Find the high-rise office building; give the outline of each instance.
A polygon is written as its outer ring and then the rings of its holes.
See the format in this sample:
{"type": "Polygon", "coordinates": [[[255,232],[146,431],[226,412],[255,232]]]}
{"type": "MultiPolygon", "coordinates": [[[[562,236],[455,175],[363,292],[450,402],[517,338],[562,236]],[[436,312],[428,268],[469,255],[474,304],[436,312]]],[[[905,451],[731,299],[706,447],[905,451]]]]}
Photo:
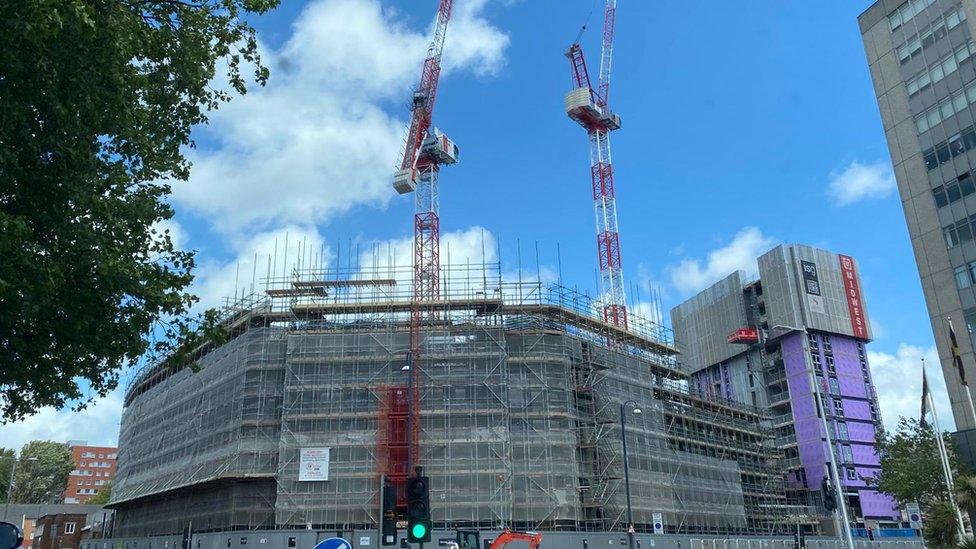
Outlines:
{"type": "Polygon", "coordinates": [[[777,436],[775,446],[784,451],[788,503],[823,508],[822,490],[825,477],[833,485],[828,450],[833,445],[836,468],[852,525],[864,527],[896,527],[900,514],[892,499],[870,487],[865,479],[873,477],[880,468],[875,444],[881,421],[865,348],[872,336],[855,259],[802,245],[783,245],[759,257],[759,279],[750,280],[739,270],[671,310],[676,343],[682,352],[683,365],[692,375],[693,390],[710,397],[740,402],[767,409],[777,436]]]}
{"type": "Polygon", "coordinates": [[[975,426],[967,395],[952,364],[947,335],[949,318],[953,319],[967,376],[976,377],[972,338],[976,329],[976,128],[976,42],[973,37],[976,14],[976,0],[878,0],[858,18],[902,203],[957,428],[961,431],[956,441],[964,459],[974,466],[975,426]]]}

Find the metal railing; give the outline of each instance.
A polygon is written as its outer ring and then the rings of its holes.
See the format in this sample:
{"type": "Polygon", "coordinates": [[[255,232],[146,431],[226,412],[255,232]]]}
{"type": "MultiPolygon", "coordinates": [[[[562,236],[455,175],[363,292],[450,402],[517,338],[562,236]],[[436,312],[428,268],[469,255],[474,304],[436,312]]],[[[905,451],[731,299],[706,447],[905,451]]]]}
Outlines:
{"type": "MultiPolygon", "coordinates": [[[[796,545],[795,540],[790,538],[780,539],[719,538],[709,539],[691,538],[690,543],[690,549],[795,549],[796,545]]],[[[923,549],[924,545],[919,537],[908,540],[855,540],[854,545],[855,549],[923,549]]],[[[835,539],[808,539],[805,542],[806,549],[844,549],[848,546],[844,541],[835,539]]]]}

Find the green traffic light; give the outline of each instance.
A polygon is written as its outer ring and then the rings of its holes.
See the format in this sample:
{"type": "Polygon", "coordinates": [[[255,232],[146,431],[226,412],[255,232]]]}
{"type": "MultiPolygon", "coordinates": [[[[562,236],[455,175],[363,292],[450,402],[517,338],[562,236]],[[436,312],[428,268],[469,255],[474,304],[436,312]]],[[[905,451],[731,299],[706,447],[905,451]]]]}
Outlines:
{"type": "Polygon", "coordinates": [[[427,530],[425,525],[421,523],[417,523],[412,526],[411,532],[413,537],[418,539],[426,536],[427,530]]]}

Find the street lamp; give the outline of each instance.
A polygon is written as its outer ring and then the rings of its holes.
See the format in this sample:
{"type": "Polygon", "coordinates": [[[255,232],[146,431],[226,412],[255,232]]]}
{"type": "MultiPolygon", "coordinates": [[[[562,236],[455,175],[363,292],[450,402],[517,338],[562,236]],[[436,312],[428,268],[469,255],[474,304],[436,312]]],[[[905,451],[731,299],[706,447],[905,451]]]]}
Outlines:
{"type": "Polygon", "coordinates": [[[9,508],[12,498],[12,492],[14,485],[14,480],[18,462],[21,461],[36,461],[39,459],[34,457],[18,459],[16,456],[3,456],[2,459],[9,459],[13,461],[7,491],[7,500],[4,508],[3,521],[6,521],[9,512],[9,508]]]}
{"type": "MultiPolygon", "coordinates": [[[[813,368],[805,368],[810,383],[814,392],[815,404],[827,442],[830,473],[833,478],[834,490],[839,501],[839,505],[837,510],[842,517],[843,529],[837,512],[834,515],[839,534],[842,530],[847,539],[848,547],[854,549],[854,541],[852,535],[846,500],[842,486],[840,482],[839,471],[836,463],[834,442],[831,436],[820,390],[820,385],[817,381],[813,368]]],[[[769,331],[784,330],[789,332],[794,331],[806,334],[806,329],[792,326],[774,325],[769,331]]],[[[802,343],[804,354],[804,364],[806,365],[806,357],[809,353],[807,339],[803,338],[802,343]]],[[[763,337],[763,346],[767,338],[763,337]]]]}
{"type": "Polygon", "coordinates": [[[413,386],[414,372],[412,366],[413,354],[408,352],[407,357],[407,362],[401,367],[400,371],[406,373],[408,378],[408,415],[406,428],[407,462],[407,471],[408,475],[412,473],[413,467],[412,439],[413,421],[413,386]]]}
{"type": "Polygon", "coordinates": [[[621,439],[623,454],[624,473],[627,510],[628,532],[628,549],[635,549],[634,531],[629,474],[629,465],[626,434],[626,424],[625,420],[627,407],[631,407],[633,415],[641,415],[642,411],[634,400],[630,400],[620,404],[619,410],[621,431],[621,439]]]}

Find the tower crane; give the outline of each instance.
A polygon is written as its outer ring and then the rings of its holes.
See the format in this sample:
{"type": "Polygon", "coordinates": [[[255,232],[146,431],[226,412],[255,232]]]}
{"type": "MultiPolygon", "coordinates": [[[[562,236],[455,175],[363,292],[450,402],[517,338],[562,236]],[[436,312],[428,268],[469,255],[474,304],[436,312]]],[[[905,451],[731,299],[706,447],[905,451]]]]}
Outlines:
{"type": "Polygon", "coordinates": [[[565,96],[566,114],[586,130],[589,143],[590,167],[596,223],[598,254],[601,277],[601,292],[603,296],[603,316],[605,322],[626,329],[628,324],[626,305],[626,295],[623,281],[620,240],[616,208],[614,178],[610,141],[610,133],[622,127],[620,117],[609,108],[610,78],[613,52],[616,0],[606,0],[605,5],[599,79],[597,89],[592,87],[579,37],[570,47],[566,54],[571,63],[574,89],[565,96]]]}
{"type": "Polygon", "coordinates": [[[408,359],[409,393],[409,406],[407,432],[406,470],[410,475],[419,460],[420,372],[422,367],[421,332],[423,325],[437,316],[429,303],[438,300],[440,283],[439,242],[439,207],[438,178],[440,166],[453,164],[458,161],[459,150],[456,144],[432,125],[433,112],[436,98],[447,27],[451,17],[454,0],[439,0],[433,39],[428,49],[419,84],[412,98],[412,114],[399,167],[393,178],[393,187],[400,194],[415,193],[413,280],[410,326],[410,347],[408,359]]]}

